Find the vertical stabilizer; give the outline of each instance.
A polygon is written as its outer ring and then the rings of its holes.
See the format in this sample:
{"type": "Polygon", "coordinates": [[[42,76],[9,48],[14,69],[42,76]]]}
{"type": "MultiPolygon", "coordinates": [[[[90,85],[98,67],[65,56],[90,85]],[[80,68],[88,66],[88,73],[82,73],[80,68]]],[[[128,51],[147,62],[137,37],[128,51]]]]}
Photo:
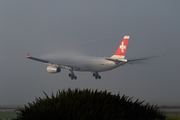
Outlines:
{"type": "Polygon", "coordinates": [[[124,37],[116,52],[111,58],[116,59],[124,59],[125,57],[127,47],[130,36],[124,36],[124,37]]]}

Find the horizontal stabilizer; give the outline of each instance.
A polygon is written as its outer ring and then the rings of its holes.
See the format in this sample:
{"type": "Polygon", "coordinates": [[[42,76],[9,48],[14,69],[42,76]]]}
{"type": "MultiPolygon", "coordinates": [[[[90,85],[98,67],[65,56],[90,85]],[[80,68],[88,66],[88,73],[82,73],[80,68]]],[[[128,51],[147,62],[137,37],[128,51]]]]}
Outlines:
{"type": "Polygon", "coordinates": [[[116,59],[108,58],[104,58],[107,60],[115,62],[116,64],[128,62],[127,61],[126,59],[116,59]]]}

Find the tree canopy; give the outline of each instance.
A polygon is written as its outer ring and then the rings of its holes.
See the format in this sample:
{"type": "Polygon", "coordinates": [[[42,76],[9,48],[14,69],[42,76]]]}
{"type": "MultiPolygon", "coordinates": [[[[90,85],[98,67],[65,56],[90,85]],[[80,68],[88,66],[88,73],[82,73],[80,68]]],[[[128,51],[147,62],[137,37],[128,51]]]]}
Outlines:
{"type": "Polygon", "coordinates": [[[120,97],[120,94],[114,95],[113,95],[109,92],[105,91],[101,91],[88,89],[82,89],[84,90],[77,89],[73,90],[69,88],[68,90],[58,90],[54,96],[53,92],[50,97],[44,92],[45,97],[41,98],[35,98],[35,101],[24,106],[24,109],[20,108],[16,111],[21,111],[17,113],[19,115],[13,120],[33,120],[37,119],[48,120],[101,120],[99,119],[106,120],[137,120],[135,119],[142,120],[150,120],[154,119],[163,120],[165,119],[165,115],[161,112],[159,110],[157,106],[156,105],[144,104],[144,101],[139,101],[138,98],[135,102],[129,97],[124,95],[120,97]]]}

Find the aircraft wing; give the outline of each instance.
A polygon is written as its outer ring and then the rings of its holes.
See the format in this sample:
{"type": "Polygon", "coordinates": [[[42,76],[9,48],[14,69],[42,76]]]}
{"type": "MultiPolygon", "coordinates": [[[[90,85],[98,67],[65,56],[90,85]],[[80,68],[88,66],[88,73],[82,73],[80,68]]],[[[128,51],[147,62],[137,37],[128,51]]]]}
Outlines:
{"type": "Polygon", "coordinates": [[[131,62],[143,60],[149,59],[153,58],[158,57],[164,54],[164,51],[158,55],[150,57],[149,57],[144,58],[136,59],[127,60],[127,62],[131,62]]]}
{"type": "Polygon", "coordinates": [[[58,67],[71,70],[78,70],[76,71],[80,70],[80,68],[75,66],[65,65],[58,65],[58,67]]]}
{"type": "Polygon", "coordinates": [[[32,58],[28,52],[27,54],[27,58],[30,59],[41,62],[48,63],[49,63],[49,61],[37,58],[33,57],[32,58]]]}
{"type": "Polygon", "coordinates": [[[75,66],[69,65],[58,64],[47,60],[39,59],[41,58],[31,57],[29,52],[28,54],[27,52],[27,58],[33,60],[45,63],[47,65],[51,65],[62,68],[66,69],[79,70],[80,70],[80,68],[75,66]]]}

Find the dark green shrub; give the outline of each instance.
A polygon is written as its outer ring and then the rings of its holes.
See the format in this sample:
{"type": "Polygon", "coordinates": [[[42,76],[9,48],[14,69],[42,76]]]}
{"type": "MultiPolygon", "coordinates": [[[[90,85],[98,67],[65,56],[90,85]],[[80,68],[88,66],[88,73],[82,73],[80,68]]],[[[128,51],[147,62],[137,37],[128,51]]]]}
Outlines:
{"type": "Polygon", "coordinates": [[[155,120],[153,119],[163,120],[165,119],[165,115],[158,110],[157,106],[147,104],[143,105],[144,101],[140,102],[141,101],[137,100],[133,103],[132,99],[124,95],[121,98],[119,94],[117,95],[113,95],[109,92],[105,91],[99,91],[95,90],[95,91],[88,89],[81,90],[77,89],[73,90],[69,89],[67,91],[63,90],[61,91],[59,90],[55,95],[52,93],[51,97],[47,97],[49,96],[44,92],[45,96],[45,98],[36,98],[35,101],[36,102],[28,103],[28,106],[25,105],[24,109],[18,109],[19,112],[17,118],[13,120],[36,120],[34,119],[43,120],[155,120]]]}

